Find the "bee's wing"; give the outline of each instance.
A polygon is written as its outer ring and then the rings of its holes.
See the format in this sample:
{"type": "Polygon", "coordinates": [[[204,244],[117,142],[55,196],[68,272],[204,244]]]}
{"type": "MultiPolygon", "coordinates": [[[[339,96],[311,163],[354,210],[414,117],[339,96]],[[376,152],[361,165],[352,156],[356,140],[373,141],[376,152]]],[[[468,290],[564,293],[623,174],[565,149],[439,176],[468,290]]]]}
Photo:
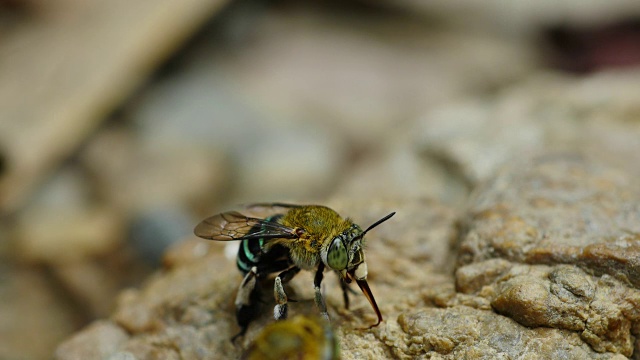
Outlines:
{"type": "Polygon", "coordinates": [[[263,219],[248,217],[237,212],[226,212],[208,218],[199,223],[194,230],[195,235],[202,238],[221,241],[240,240],[258,238],[268,239],[279,238],[290,239],[299,238],[294,229],[285,226],[274,222],[270,222],[263,219]]]}

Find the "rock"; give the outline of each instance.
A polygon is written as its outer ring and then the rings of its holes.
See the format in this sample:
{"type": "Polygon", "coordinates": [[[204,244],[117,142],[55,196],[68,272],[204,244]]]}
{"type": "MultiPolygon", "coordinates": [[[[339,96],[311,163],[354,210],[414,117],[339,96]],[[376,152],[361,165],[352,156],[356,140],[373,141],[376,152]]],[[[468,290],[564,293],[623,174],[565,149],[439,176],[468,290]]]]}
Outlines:
{"type": "Polygon", "coordinates": [[[107,253],[113,250],[121,243],[124,231],[123,219],[115,209],[95,203],[91,195],[91,188],[86,177],[76,168],[70,167],[63,170],[45,186],[27,209],[18,215],[15,227],[15,241],[17,252],[25,259],[35,262],[42,262],[50,264],[61,264],[107,253]]]}
{"type": "Polygon", "coordinates": [[[499,32],[502,36],[529,35],[543,27],[559,24],[567,24],[579,27],[601,25],[636,17],[640,14],[640,5],[622,0],[603,2],[595,0],[585,1],[578,0],[555,2],[527,2],[511,3],[506,6],[500,1],[478,3],[471,0],[453,2],[445,1],[431,1],[427,2],[411,0],[392,1],[386,0],[371,0],[372,3],[395,7],[407,12],[422,14],[429,20],[434,18],[442,18],[456,26],[466,28],[470,31],[490,31],[499,32]],[[467,11],[459,11],[462,7],[467,11]]]}
{"type": "Polygon", "coordinates": [[[472,227],[461,246],[460,261],[464,264],[481,261],[498,256],[509,260],[531,264],[548,264],[565,263],[574,264],[596,275],[608,274],[636,287],[640,286],[640,269],[635,262],[640,254],[636,234],[640,233],[640,207],[637,200],[640,196],[635,179],[613,169],[593,163],[582,157],[557,156],[552,155],[524,163],[516,171],[508,169],[478,190],[470,208],[468,225],[472,227]]]}
{"type": "Polygon", "coordinates": [[[146,131],[122,126],[113,126],[102,131],[91,141],[81,155],[82,163],[94,177],[100,194],[105,198],[105,202],[119,209],[125,214],[131,216],[140,216],[157,208],[165,208],[187,206],[202,206],[206,203],[219,201],[226,188],[230,177],[227,168],[227,157],[219,151],[198,145],[175,136],[171,138],[148,139],[146,131]]]}
{"type": "MultiPolygon", "coordinates": [[[[124,330],[111,322],[106,320],[94,322],[80,333],[62,343],[57,349],[54,355],[55,359],[60,360],[102,359],[116,359],[117,357],[111,355],[111,349],[116,348],[128,340],[128,335],[124,330]]],[[[119,356],[121,360],[125,360],[126,357],[119,356]]]]}
{"type": "Polygon", "coordinates": [[[640,284],[638,235],[640,231],[640,194],[637,180],[624,173],[579,156],[547,155],[528,162],[513,163],[476,191],[475,196],[471,201],[460,248],[459,261],[461,266],[456,272],[458,289],[465,294],[477,294],[490,300],[494,309],[529,327],[548,327],[574,331],[596,351],[617,353],[627,356],[633,355],[640,320],[640,284]]]}
{"type": "Polygon", "coordinates": [[[11,246],[12,255],[34,266],[46,266],[49,271],[50,277],[58,288],[56,295],[67,301],[73,301],[77,319],[70,327],[101,317],[107,316],[113,309],[115,297],[122,287],[127,286],[149,273],[149,269],[144,269],[138,260],[133,258],[125,243],[127,215],[111,204],[100,203],[95,195],[95,185],[77,164],[69,164],[51,179],[45,185],[25,210],[16,214],[11,230],[11,246]]]}
{"type": "Polygon", "coordinates": [[[137,255],[144,261],[152,265],[157,265],[161,262],[163,255],[168,247],[184,239],[187,235],[192,233],[192,220],[188,212],[179,207],[166,207],[164,208],[158,208],[142,213],[137,214],[132,220],[130,231],[130,243],[135,250],[137,255]]]}
{"type": "MultiPolygon", "coordinates": [[[[157,149],[166,149],[168,144],[183,144],[172,148],[176,153],[174,157],[180,167],[167,169],[171,173],[195,173],[209,171],[216,177],[209,181],[199,181],[196,187],[188,186],[194,194],[204,186],[222,196],[212,197],[216,200],[232,198],[237,203],[272,199],[309,197],[327,192],[344,160],[348,150],[346,139],[334,130],[320,122],[312,123],[287,123],[279,115],[260,111],[252,99],[240,97],[234,89],[234,84],[228,80],[227,75],[217,62],[191,64],[186,70],[165,79],[146,95],[131,112],[130,116],[139,129],[144,142],[157,149]],[[197,149],[200,153],[187,154],[179,149],[186,148],[197,149]],[[217,155],[224,158],[225,162],[215,162],[217,155]],[[183,161],[186,155],[192,160],[188,162],[183,161]],[[215,181],[220,178],[227,181],[215,181]]],[[[140,187],[147,186],[149,178],[140,180],[140,187]]],[[[168,177],[165,181],[175,180],[181,182],[181,177],[168,177]]],[[[170,183],[169,191],[173,188],[181,188],[175,183],[170,183]]],[[[156,177],[165,174],[150,173],[156,177]]]]}
{"type": "Polygon", "coordinates": [[[463,205],[473,189],[493,176],[506,163],[515,159],[527,159],[544,151],[573,152],[581,153],[605,163],[609,163],[640,177],[640,167],[628,165],[640,162],[640,124],[636,120],[636,115],[640,110],[632,89],[640,79],[640,73],[636,69],[618,72],[603,73],[579,79],[543,73],[538,73],[525,81],[492,95],[459,100],[436,106],[405,131],[390,132],[387,146],[369,155],[368,159],[351,170],[353,174],[340,184],[336,193],[367,198],[373,193],[386,197],[403,198],[421,196],[438,199],[448,204],[463,205]]]}
{"type": "MultiPolygon", "coordinates": [[[[237,358],[251,343],[265,325],[272,322],[273,301],[269,295],[265,298],[264,314],[251,324],[245,337],[238,342],[241,346],[234,346],[229,340],[238,330],[235,320],[233,300],[241,278],[234,261],[222,255],[223,243],[201,241],[220,250],[207,252],[196,251],[192,242],[185,242],[186,250],[176,246],[167,256],[171,265],[167,270],[150,279],[142,289],[125,291],[120,297],[118,307],[110,319],[132,336],[124,343],[112,346],[109,355],[125,352],[139,358],[162,356],[169,358],[237,358]]],[[[453,264],[453,258],[446,241],[442,245],[442,238],[454,239],[453,212],[447,207],[426,201],[383,201],[379,202],[334,199],[330,205],[345,215],[350,215],[364,227],[394,210],[399,213],[394,218],[367,235],[370,285],[386,321],[393,321],[404,309],[424,303],[423,288],[453,281],[451,276],[440,272],[453,264]],[[427,215],[422,222],[416,222],[414,215],[419,211],[427,215]]],[[[351,296],[351,310],[345,310],[336,275],[327,272],[324,287],[334,330],[339,340],[343,359],[350,359],[375,356],[389,357],[391,353],[389,348],[380,338],[384,324],[371,330],[359,330],[375,322],[375,315],[362,295],[351,296]]],[[[302,272],[290,283],[290,295],[299,301],[290,304],[290,316],[297,314],[318,314],[313,301],[312,273],[302,272]]],[[[65,351],[74,351],[69,345],[65,351]]],[[[85,331],[85,336],[94,336],[85,331]]]]}
{"type": "Polygon", "coordinates": [[[18,209],[38,183],[83,143],[86,136],[145,81],[147,76],[223,5],[225,1],[188,0],[140,1],[133,7],[129,1],[97,1],[64,1],[53,4],[39,1],[34,17],[23,20],[20,26],[3,37],[0,53],[5,54],[0,60],[0,118],[8,120],[0,122],[0,157],[4,159],[6,170],[0,178],[0,211],[7,212],[18,209]],[[158,31],[160,27],[168,32],[158,31]]]}
{"type": "Polygon", "coordinates": [[[395,331],[400,332],[403,339],[389,344],[393,346],[394,355],[401,359],[410,359],[424,356],[442,359],[541,359],[626,359],[623,355],[602,354],[596,353],[583,342],[578,335],[570,331],[546,328],[527,328],[508,318],[496,314],[490,311],[484,311],[462,306],[445,309],[430,309],[408,310],[399,316],[397,320],[400,329],[389,330],[385,336],[391,337],[395,331]]]}
{"type": "Polygon", "coordinates": [[[42,209],[29,211],[20,218],[17,230],[17,249],[23,258],[34,262],[44,262],[52,264],[62,263],[111,252],[119,245],[124,232],[122,220],[112,209],[101,208],[99,209],[91,209],[84,213],[53,213],[42,209]]]}
{"type": "Polygon", "coordinates": [[[275,114],[280,121],[291,126],[303,122],[312,126],[318,123],[327,124],[358,150],[378,145],[388,139],[400,127],[437,104],[448,101],[472,90],[487,90],[518,78],[537,65],[529,49],[516,42],[507,42],[477,33],[461,33],[403,16],[382,16],[361,12],[357,19],[328,11],[311,11],[295,6],[286,12],[270,13],[258,24],[250,46],[233,49],[229,56],[220,56],[217,64],[210,65],[223,73],[226,79],[236,84],[237,93],[257,102],[264,110],[275,114]]]}
{"type": "MultiPolygon", "coordinates": [[[[425,200],[369,200],[335,197],[326,203],[365,227],[393,210],[397,215],[367,235],[368,281],[385,320],[380,326],[367,329],[376,319],[364,296],[352,296],[350,310],[345,309],[336,276],[327,272],[323,285],[331,322],[343,359],[435,357],[445,359],[541,358],[594,359],[623,359],[633,351],[638,327],[638,289],[605,273],[587,273],[588,267],[556,263],[530,264],[504,254],[480,251],[489,246],[474,240],[485,222],[500,222],[500,214],[477,210],[492,205],[492,188],[503,207],[528,192],[516,186],[512,196],[504,186],[510,178],[535,181],[530,190],[553,196],[560,188],[568,194],[554,201],[577,202],[598,198],[606,209],[629,184],[624,175],[581,159],[549,156],[530,166],[516,163],[510,173],[508,168],[494,181],[479,189],[469,207],[470,217],[460,226],[456,226],[457,212],[437,202],[425,200]],[[616,183],[621,188],[605,194],[598,186],[614,190],[616,183]],[[555,174],[556,178],[541,180],[546,174],[555,174]],[[461,254],[451,251],[459,246],[461,254]]],[[[106,356],[130,358],[238,358],[272,320],[271,282],[266,283],[263,314],[251,324],[247,333],[235,346],[228,340],[238,331],[234,314],[235,293],[241,279],[233,260],[223,254],[224,243],[206,242],[207,248],[199,249],[193,240],[172,248],[166,256],[168,267],[153,277],[139,290],[128,290],[122,294],[111,321],[131,335],[126,341],[112,346],[106,356]]],[[[290,304],[289,315],[318,313],[313,301],[312,273],[303,271],[290,282],[287,294],[298,301],[290,304]]],[[[517,229],[524,229],[524,235],[515,234],[511,243],[532,236],[528,226],[514,226],[501,230],[502,237],[517,229]]],[[[537,233],[553,232],[547,223],[538,223],[537,233]]],[[[524,202],[520,211],[541,211],[524,202]]],[[[510,243],[493,234],[486,240],[497,239],[498,244],[510,243]]],[[[633,217],[620,216],[617,221],[633,221],[633,217]]],[[[567,208],[567,221],[575,221],[567,208]]],[[[70,345],[65,351],[74,352],[70,345]]]]}
{"type": "Polygon", "coordinates": [[[57,296],[57,289],[48,282],[49,276],[43,272],[16,265],[4,257],[0,266],[0,323],[0,359],[46,359],[50,357],[57,344],[75,331],[76,316],[73,309],[64,301],[57,296]]]}
{"type": "Polygon", "coordinates": [[[640,167],[628,165],[640,162],[640,123],[636,120],[640,107],[632,89],[640,80],[640,70],[629,70],[616,72],[605,72],[588,77],[576,79],[543,73],[534,73],[529,80],[491,96],[458,101],[435,108],[417,123],[413,135],[418,153],[427,158],[438,160],[446,171],[471,189],[492,177],[506,163],[515,159],[528,159],[537,154],[554,151],[585,154],[604,163],[609,163],[640,177],[640,167]]]}
{"type": "Polygon", "coordinates": [[[369,198],[373,193],[382,198],[391,198],[402,199],[423,198],[436,199],[446,204],[460,206],[464,204],[471,190],[470,185],[465,177],[458,173],[449,166],[445,157],[427,156],[421,153],[419,146],[411,142],[407,143],[407,139],[414,136],[397,136],[402,143],[393,145],[379,156],[370,155],[368,160],[360,164],[352,170],[350,176],[345,179],[336,190],[336,194],[343,194],[348,197],[369,198]]]}

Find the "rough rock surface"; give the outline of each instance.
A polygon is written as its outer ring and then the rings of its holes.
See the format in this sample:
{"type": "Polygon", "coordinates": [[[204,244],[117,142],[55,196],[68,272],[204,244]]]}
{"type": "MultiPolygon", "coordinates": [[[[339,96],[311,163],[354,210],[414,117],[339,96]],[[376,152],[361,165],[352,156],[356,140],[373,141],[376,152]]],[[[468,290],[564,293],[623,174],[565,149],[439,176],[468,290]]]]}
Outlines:
{"type": "MultiPolygon", "coordinates": [[[[508,254],[525,253],[532,245],[513,246],[510,251],[498,252],[499,245],[508,246],[531,236],[531,230],[520,221],[509,227],[500,227],[519,212],[507,213],[508,200],[528,199],[523,188],[509,196],[512,187],[524,187],[531,179],[538,180],[530,192],[549,196],[559,184],[544,176],[550,167],[564,189],[574,189],[577,201],[590,201],[587,193],[607,203],[602,189],[629,188],[623,175],[578,158],[551,156],[533,163],[516,163],[478,192],[464,227],[456,227],[456,211],[432,201],[333,201],[328,204],[365,226],[391,210],[399,212],[396,217],[368,235],[367,260],[369,264],[369,281],[385,319],[379,327],[361,330],[376,319],[363,296],[352,297],[351,310],[345,310],[335,275],[327,274],[324,288],[335,333],[339,340],[342,359],[414,358],[467,359],[623,359],[632,354],[638,329],[638,294],[633,284],[588,263],[560,264],[559,259],[549,259],[541,265],[527,263],[526,258],[508,254]],[[452,278],[456,262],[456,245],[460,247],[459,267],[452,278]],[[518,179],[506,187],[506,179],[518,179]],[[497,210],[491,211],[491,204],[498,204],[497,210]]],[[[240,278],[232,259],[224,257],[222,245],[194,240],[186,242],[167,254],[165,271],[149,281],[145,287],[122,294],[118,308],[108,322],[93,326],[60,346],[56,354],[56,359],[74,359],[82,357],[84,347],[72,345],[81,336],[85,342],[96,343],[101,332],[118,333],[117,329],[126,330],[127,338],[99,342],[110,348],[102,353],[106,358],[147,359],[216,359],[237,358],[271,319],[272,300],[267,297],[263,315],[251,325],[245,337],[235,345],[228,340],[236,331],[233,301],[240,278]]],[[[299,301],[290,305],[290,314],[315,314],[311,274],[303,272],[291,282],[289,294],[299,301]]],[[[623,206],[616,210],[613,204],[635,199],[607,192],[611,211],[618,211],[620,224],[633,221],[637,214],[623,206]]],[[[613,222],[602,229],[603,242],[615,243],[618,233],[613,222]]],[[[579,234],[573,226],[564,230],[562,238],[568,239],[579,234]]],[[[540,209],[534,203],[517,204],[533,214],[540,209]]],[[[553,227],[543,222],[536,233],[553,233],[553,227]]],[[[605,262],[604,251],[597,255],[605,262]]]]}
{"type": "Polygon", "coordinates": [[[530,327],[549,327],[574,331],[596,351],[620,353],[629,357],[633,354],[640,328],[640,191],[636,180],[622,173],[575,156],[548,156],[508,167],[494,179],[478,190],[471,204],[465,224],[467,229],[460,246],[459,267],[456,272],[457,289],[464,294],[476,294],[489,300],[496,311],[530,327]]]}
{"type": "MultiPolygon", "coordinates": [[[[226,244],[194,240],[182,244],[168,253],[165,260],[166,270],[152,279],[141,290],[129,290],[121,295],[117,309],[109,320],[90,327],[61,345],[56,352],[56,359],[90,358],[94,348],[80,345],[85,343],[100,344],[103,358],[131,356],[136,359],[168,358],[199,359],[218,359],[237,358],[262,328],[271,321],[273,301],[270,297],[265,299],[264,314],[251,325],[246,336],[236,346],[229,340],[238,330],[235,320],[233,301],[241,278],[233,260],[224,256],[223,249],[226,244]],[[127,335],[125,339],[113,335],[109,341],[99,339],[104,331],[114,334],[120,332],[114,329],[121,329],[127,335]]],[[[353,218],[364,227],[393,210],[398,212],[393,222],[389,222],[367,235],[368,245],[369,281],[386,322],[372,330],[360,330],[375,322],[375,315],[362,295],[352,296],[350,310],[345,310],[336,276],[326,273],[324,287],[333,326],[340,341],[342,355],[344,359],[385,358],[393,356],[392,348],[384,342],[393,341],[394,335],[385,335],[387,323],[395,323],[395,319],[405,310],[425,303],[421,289],[452,282],[451,271],[454,258],[450,252],[450,243],[441,239],[454,239],[454,212],[448,208],[429,201],[416,201],[405,203],[390,201],[368,202],[355,202],[334,201],[330,206],[353,218]],[[414,215],[419,212],[426,214],[422,221],[416,223],[414,215]]],[[[317,314],[313,299],[312,273],[302,272],[291,283],[289,295],[299,301],[290,304],[289,316],[299,313],[317,314]]]]}
{"type": "MultiPolygon", "coordinates": [[[[462,359],[640,359],[640,241],[640,188],[639,184],[640,138],[637,102],[631,90],[637,83],[638,72],[602,74],[574,82],[555,76],[541,76],[491,97],[446,105],[427,115],[411,133],[414,144],[384,160],[385,164],[371,172],[355,173],[327,204],[365,227],[392,210],[398,215],[366,236],[370,284],[385,320],[379,327],[361,331],[376,318],[363,296],[353,296],[350,310],[345,310],[336,277],[327,273],[324,288],[334,329],[344,359],[415,358],[462,359]],[[426,199],[438,197],[419,188],[433,185],[447,194],[438,201],[426,199]],[[461,204],[460,199],[467,200],[462,208],[443,204],[461,204]],[[445,178],[431,173],[446,170],[445,178]],[[371,178],[375,186],[364,184],[371,178]]],[[[103,357],[118,359],[180,358],[184,359],[237,358],[271,319],[273,300],[267,294],[262,316],[253,323],[245,337],[234,345],[229,340],[237,331],[233,303],[240,277],[233,260],[237,245],[192,239],[171,250],[165,257],[165,270],[148,281],[142,289],[123,292],[116,310],[107,322],[80,333],[57,348],[56,359],[84,358],[78,339],[104,345],[103,357]],[[96,337],[106,328],[111,334],[123,330],[127,337],[101,343],[96,337]]],[[[313,303],[312,274],[302,271],[290,284],[288,292],[297,302],[290,305],[290,314],[318,314],[313,303]]]]}

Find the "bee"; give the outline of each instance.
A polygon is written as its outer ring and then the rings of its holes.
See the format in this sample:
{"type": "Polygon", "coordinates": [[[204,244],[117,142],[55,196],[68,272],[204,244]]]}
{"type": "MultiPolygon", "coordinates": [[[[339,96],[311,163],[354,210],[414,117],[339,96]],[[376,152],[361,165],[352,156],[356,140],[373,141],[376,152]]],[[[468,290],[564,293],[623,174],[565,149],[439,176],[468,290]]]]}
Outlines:
{"type": "Polygon", "coordinates": [[[338,342],[331,328],[327,322],[317,317],[298,315],[290,319],[269,324],[261,331],[242,357],[243,360],[255,360],[259,359],[270,360],[336,360],[340,358],[338,342]]]}
{"type": "Polygon", "coordinates": [[[250,209],[261,209],[271,214],[265,218],[249,217],[234,211],[221,213],[208,218],[199,223],[194,230],[196,236],[206,239],[222,241],[241,240],[236,263],[244,277],[239,287],[235,301],[237,322],[241,330],[233,339],[244,335],[251,321],[257,317],[259,310],[259,292],[258,281],[273,273],[278,273],[274,281],[274,296],[276,303],[274,310],[274,319],[279,320],[286,319],[288,311],[288,298],[283,285],[289,281],[301,270],[315,271],[314,284],[314,301],[324,319],[329,319],[325,302],[321,293],[321,284],[325,268],[335,271],[341,280],[341,285],[345,307],[349,307],[348,286],[354,279],[377,315],[378,322],[370,327],[377,326],[383,319],[366,279],[368,273],[364,250],[364,234],[393,216],[393,212],[374,223],[364,231],[350,219],[341,217],[337,212],[325,206],[311,205],[274,204],[253,204],[250,209]]]}

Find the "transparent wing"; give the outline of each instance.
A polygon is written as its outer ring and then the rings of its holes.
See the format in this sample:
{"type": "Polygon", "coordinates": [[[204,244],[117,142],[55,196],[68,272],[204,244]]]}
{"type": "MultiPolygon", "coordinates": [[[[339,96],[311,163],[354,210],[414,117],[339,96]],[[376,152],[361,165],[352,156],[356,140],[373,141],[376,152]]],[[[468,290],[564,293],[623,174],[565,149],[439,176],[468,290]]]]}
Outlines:
{"type": "Polygon", "coordinates": [[[222,241],[252,239],[256,238],[271,239],[275,238],[290,239],[299,238],[294,229],[288,227],[274,222],[270,222],[263,219],[248,217],[237,212],[233,211],[219,214],[208,218],[199,223],[194,230],[195,235],[201,238],[222,241]]]}

